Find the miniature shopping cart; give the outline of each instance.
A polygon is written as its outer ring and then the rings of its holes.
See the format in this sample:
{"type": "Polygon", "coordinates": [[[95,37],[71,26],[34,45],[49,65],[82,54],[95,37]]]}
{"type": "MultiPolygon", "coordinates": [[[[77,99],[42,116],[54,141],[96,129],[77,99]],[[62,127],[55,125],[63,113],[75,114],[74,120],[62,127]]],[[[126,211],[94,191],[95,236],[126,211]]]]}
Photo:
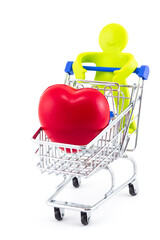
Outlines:
{"type": "MultiPolygon", "coordinates": [[[[136,175],[136,161],[130,156],[126,155],[126,151],[132,151],[136,148],[138,135],[140,114],[144,82],[148,78],[149,70],[148,66],[142,66],[136,69],[134,73],[140,78],[133,85],[119,85],[118,83],[86,80],[75,80],[72,69],[72,62],[68,62],[65,69],[66,74],[65,83],[66,84],[77,89],[88,87],[95,88],[103,93],[108,100],[112,114],[109,125],[104,130],[85,146],[72,145],[55,142],[51,142],[41,128],[34,134],[33,139],[38,145],[38,148],[35,153],[39,158],[38,167],[42,173],[54,174],[63,176],[63,181],[57,188],[56,192],[51,196],[47,202],[48,205],[54,208],[54,212],[56,220],[62,220],[64,215],[64,209],[76,210],[80,212],[81,218],[81,223],[85,225],[89,223],[91,211],[93,211],[122,189],[127,186],[129,187],[129,193],[133,196],[138,193],[138,189],[136,175]],[[87,178],[96,173],[101,169],[105,169],[110,173],[111,179],[111,186],[107,193],[104,194],[103,198],[93,205],[87,205],[65,201],[56,200],[55,198],[64,188],[70,181],[76,189],[79,187],[81,182],[81,178],[87,178]],[[119,158],[128,159],[133,165],[133,175],[121,185],[115,188],[115,178],[113,170],[111,167],[113,161],[120,159],[119,158]],[[136,127],[135,131],[129,132],[130,123],[134,121],[136,122],[136,127]],[[124,88],[128,88],[130,92],[130,98],[125,97],[122,90],[124,88]],[[128,107],[124,109],[125,101],[129,102],[128,107]]],[[[83,67],[87,70],[113,72],[120,68],[93,67],[85,66],[83,67]]]]}

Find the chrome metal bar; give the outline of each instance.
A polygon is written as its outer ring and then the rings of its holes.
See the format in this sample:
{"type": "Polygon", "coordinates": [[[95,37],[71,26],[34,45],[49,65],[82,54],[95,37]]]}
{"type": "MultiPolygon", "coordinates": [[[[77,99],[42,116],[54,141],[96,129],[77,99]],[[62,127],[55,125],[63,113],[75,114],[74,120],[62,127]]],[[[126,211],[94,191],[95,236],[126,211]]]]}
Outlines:
{"type": "Polygon", "coordinates": [[[127,126],[125,136],[122,143],[121,150],[123,152],[124,152],[126,140],[128,135],[127,135],[129,128],[132,117],[135,107],[135,106],[137,102],[139,89],[140,87],[140,79],[139,77],[138,86],[137,84],[137,89],[135,99],[132,103],[132,106],[130,115],[127,126]]]}
{"type": "Polygon", "coordinates": [[[128,186],[128,184],[133,182],[136,179],[137,169],[135,161],[131,156],[125,155],[122,157],[131,161],[133,165],[133,174],[131,178],[130,178],[121,185],[119,187],[115,188],[115,179],[113,170],[109,167],[104,168],[107,170],[108,170],[111,175],[111,187],[104,196],[104,197],[97,202],[93,205],[87,205],[71,202],[55,200],[54,198],[56,197],[71,180],[71,177],[63,181],[62,184],[59,185],[56,191],[47,201],[47,205],[53,207],[63,208],[71,210],[82,211],[86,212],[95,210],[96,209],[108,200],[114,195],[120,191],[127,186],[128,186]]]}
{"type": "Polygon", "coordinates": [[[56,192],[48,199],[47,204],[50,202],[52,202],[53,199],[64,189],[67,184],[71,181],[72,177],[69,177],[67,180],[67,178],[63,180],[63,182],[62,183],[58,185],[56,192]]]}

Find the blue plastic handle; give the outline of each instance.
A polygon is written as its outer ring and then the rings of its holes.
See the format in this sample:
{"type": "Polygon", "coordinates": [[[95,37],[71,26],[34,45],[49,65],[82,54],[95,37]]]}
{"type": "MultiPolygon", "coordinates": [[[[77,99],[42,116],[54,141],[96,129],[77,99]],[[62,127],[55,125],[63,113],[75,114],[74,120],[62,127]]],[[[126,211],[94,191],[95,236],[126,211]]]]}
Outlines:
{"type": "MultiPolygon", "coordinates": [[[[83,66],[83,68],[89,71],[94,71],[109,72],[113,72],[117,70],[120,70],[121,68],[108,67],[104,67],[90,66],[83,66]]],[[[135,68],[137,69],[133,72],[135,73],[144,80],[147,80],[149,75],[149,67],[147,65],[143,65],[139,68],[135,68]]],[[[68,61],[65,68],[65,72],[69,74],[69,75],[73,75],[74,73],[72,68],[73,62],[69,61],[69,63],[68,61]]]]}
{"type": "Polygon", "coordinates": [[[115,68],[111,67],[113,68],[109,67],[103,67],[89,66],[83,66],[84,69],[91,71],[95,71],[108,72],[114,72],[116,70],[120,70],[120,68],[115,68]]]}

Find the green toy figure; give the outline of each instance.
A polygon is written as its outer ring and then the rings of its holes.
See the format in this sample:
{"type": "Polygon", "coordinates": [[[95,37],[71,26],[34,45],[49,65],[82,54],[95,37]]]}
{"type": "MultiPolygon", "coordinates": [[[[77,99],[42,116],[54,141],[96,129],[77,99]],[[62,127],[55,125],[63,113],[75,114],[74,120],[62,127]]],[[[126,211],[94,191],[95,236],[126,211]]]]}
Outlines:
{"type": "MultiPolygon", "coordinates": [[[[73,69],[76,79],[85,79],[85,74],[86,70],[83,68],[82,63],[89,62],[95,63],[98,67],[111,67],[122,68],[119,70],[117,70],[112,73],[110,72],[96,72],[95,80],[111,82],[116,82],[121,85],[127,85],[126,79],[137,67],[137,63],[133,55],[128,53],[122,53],[122,50],[126,47],[128,40],[128,34],[124,27],[118,24],[113,23],[104,27],[101,31],[99,37],[99,43],[101,48],[104,52],[91,52],[83,53],[79,54],[76,60],[73,64],[73,69]]],[[[136,124],[134,120],[130,125],[129,130],[130,134],[131,133],[136,130],[136,124]]],[[[122,88],[122,91],[125,97],[130,97],[129,89],[125,88],[122,88]]],[[[129,105],[129,99],[124,100],[124,109],[129,105]]],[[[120,108],[121,110],[122,101],[120,98],[120,108]]]]}

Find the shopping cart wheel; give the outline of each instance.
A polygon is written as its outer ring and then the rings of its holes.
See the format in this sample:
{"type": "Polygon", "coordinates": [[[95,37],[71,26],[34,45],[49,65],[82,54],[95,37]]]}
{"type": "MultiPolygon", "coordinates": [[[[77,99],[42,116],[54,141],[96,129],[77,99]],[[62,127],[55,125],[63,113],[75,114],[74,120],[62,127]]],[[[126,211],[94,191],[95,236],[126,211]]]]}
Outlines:
{"type": "Polygon", "coordinates": [[[59,208],[54,207],[54,211],[55,217],[58,221],[61,221],[63,219],[64,215],[64,210],[59,208]]]}
{"type": "Polygon", "coordinates": [[[133,196],[137,195],[138,191],[138,184],[136,180],[134,182],[130,183],[129,183],[128,187],[129,185],[129,192],[131,196],[133,196]]]}
{"type": "Polygon", "coordinates": [[[81,223],[84,225],[88,225],[88,224],[90,220],[90,214],[88,214],[85,212],[81,212],[81,223]]]}
{"type": "Polygon", "coordinates": [[[80,178],[75,177],[73,178],[72,179],[72,183],[75,188],[78,188],[80,186],[81,182],[80,178]]]}

